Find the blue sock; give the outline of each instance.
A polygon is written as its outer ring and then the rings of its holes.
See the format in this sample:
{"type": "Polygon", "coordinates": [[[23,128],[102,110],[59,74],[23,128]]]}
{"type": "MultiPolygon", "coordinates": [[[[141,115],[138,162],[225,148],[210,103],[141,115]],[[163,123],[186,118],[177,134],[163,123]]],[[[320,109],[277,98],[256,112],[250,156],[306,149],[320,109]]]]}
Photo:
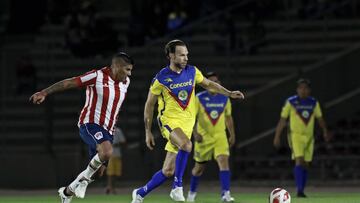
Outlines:
{"type": "Polygon", "coordinates": [[[308,173],[307,169],[303,169],[303,186],[302,190],[303,192],[306,186],[306,184],[308,177],[308,173]]]}
{"type": "Polygon", "coordinates": [[[298,165],[294,167],[294,174],[297,188],[297,192],[300,193],[302,193],[304,188],[304,182],[303,184],[304,178],[304,170],[302,166],[298,165]]]}
{"type": "Polygon", "coordinates": [[[230,190],[230,172],[229,170],[225,170],[223,171],[219,171],[219,175],[222,188],[222,196],[223,194],[223,193],[230,190]]]}
{"type": "Polygon", "coordinates": [[[174,179],[173,188],[178,187],[182,187],[182,179],[187,163],[189,152],[187,152],[183,150],[179,150],[177,155],[176,157],[175,170],[174,179]]]}
{"type": "Polygon", "coordinates": [[[196,192],[197,190],[197,189],[199,182],[200,176],[196,176],[192,175],[191,178],[190,187],[190,191],[192,192],[196,192]]]}
{"type": "Polygon", "coordinates": [[[144,186],[140,188],[137,192],[141,197],[144,197],[154,189],[159,186],[167,180],[167,177],[163,174],[162,170],[160,170],[153,175],[151,180],[144,186]]]}

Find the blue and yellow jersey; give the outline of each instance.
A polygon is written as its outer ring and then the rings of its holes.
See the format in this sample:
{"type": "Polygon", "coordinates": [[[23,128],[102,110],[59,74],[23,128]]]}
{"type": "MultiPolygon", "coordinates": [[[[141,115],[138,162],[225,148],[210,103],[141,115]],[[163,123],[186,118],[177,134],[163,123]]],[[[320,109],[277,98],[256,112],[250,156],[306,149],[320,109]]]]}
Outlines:
{"type": "Polygon", "coordinates": [[[319,118],[323,116],[321,110],[319,103],[316,99],[312,97],[308,97],[304,99],[302,99],[296,95],[295,96],[289,97],[286,102],[282,109],[281,117],[286,119],[289,118],[290,122],[290,129],[291,133],[300,134],[302,135],[313,136],[314,130],[314,122],[315,118],[319,118]]]}
{"type": "Polygon", "coordinates": [[[150,88],[151,93],[158,96],[158,120],[161,127],[164,124],[171,123],[173,127],[182,127],[183,130],[191,134],[193,126],[195,122],[196,114],[197,111],[195,97],[195,85],[202,82],[204,78],[202,74],[195,66],[188,65],[179,73],[175,72],[171,70],[169,66],[162,69],[155,77],[150,88]]]}
{"type": "Polygon", "coordinates": [[[198,111],[197,118],[197,132],[203,136],[207,136],[212,137],[226,135],[225,116],[231,116],[232,107],[231,106],[231,102],[228,97],[221,94],[211,94],[207,91],[204,91],[197,94],[198,111]]]}

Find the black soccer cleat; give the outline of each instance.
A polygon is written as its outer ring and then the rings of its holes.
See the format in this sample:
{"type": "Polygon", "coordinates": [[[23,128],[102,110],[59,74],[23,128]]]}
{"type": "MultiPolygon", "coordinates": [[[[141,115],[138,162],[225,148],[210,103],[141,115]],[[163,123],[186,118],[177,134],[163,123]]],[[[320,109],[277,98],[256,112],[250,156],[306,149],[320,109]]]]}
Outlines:
{"type": "Polygon", "coordinates": [[[298,192],[297,195],[297,197],[302,198],[307,198],[307,196],[303,193],[305,192],[298,192]]]}

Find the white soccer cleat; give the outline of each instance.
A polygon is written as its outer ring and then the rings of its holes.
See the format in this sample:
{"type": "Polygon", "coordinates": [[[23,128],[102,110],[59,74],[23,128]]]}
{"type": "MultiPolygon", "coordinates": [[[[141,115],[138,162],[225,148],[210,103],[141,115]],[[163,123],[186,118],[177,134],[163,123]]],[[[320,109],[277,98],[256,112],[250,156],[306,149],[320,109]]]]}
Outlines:
{"type": "Polygon", "coordinates": [[[195,202],[196,194],[198,193],[189,191],[188,194],[186,201],[189,202],[195,202]]]}
{"type": "Polygon", "coordinates": [[[137,193],[138,189],[134,189],[132,193],[132,202],[130,203],[142,203],[144,198],[142,197],[138,194],[137,193]]]}
{"type": "Polygon", "coordinates": [[[183,194],[183,187],[175,187],[175,188],[171,190],[170,195],[171,199],[177,202],[185,202],[185,198],[183,194]]]}
{"type": "Polygon", "coordinates": [[[222,202],[233,202],[236,200],[232,197],[231,196],[230,191],[225,191],[227,192],[224,192],[223,196],[221,198],[222,202]]]}
{"type": "Polygon", "coordinates": [[[66,188],[67,187],[61,187],[60,189],[59,187],[58,193],[61,200],[61,203],[71,203],[72,197],[74,196],[66,196],[64,193],[64,192],[66,188]]]}
{"type": "Polygon", "coordinates": [[[74,192],[76,196],[76,197],[80,198],[84,198],[85,196],[86,190],[89,183],[87,180],[80,180],[78,184],[74,191],[74,192]]]}

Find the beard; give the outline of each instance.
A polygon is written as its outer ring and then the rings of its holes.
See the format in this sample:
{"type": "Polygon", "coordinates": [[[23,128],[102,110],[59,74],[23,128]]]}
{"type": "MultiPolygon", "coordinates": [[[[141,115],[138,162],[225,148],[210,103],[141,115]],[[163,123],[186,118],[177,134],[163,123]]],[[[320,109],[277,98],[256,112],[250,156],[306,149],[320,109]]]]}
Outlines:
{"type": "Polygon", "coordinates": [[[175,66],[180,69],[184,69],[186,67],[187,63],[174,63],[175,66]]]}

